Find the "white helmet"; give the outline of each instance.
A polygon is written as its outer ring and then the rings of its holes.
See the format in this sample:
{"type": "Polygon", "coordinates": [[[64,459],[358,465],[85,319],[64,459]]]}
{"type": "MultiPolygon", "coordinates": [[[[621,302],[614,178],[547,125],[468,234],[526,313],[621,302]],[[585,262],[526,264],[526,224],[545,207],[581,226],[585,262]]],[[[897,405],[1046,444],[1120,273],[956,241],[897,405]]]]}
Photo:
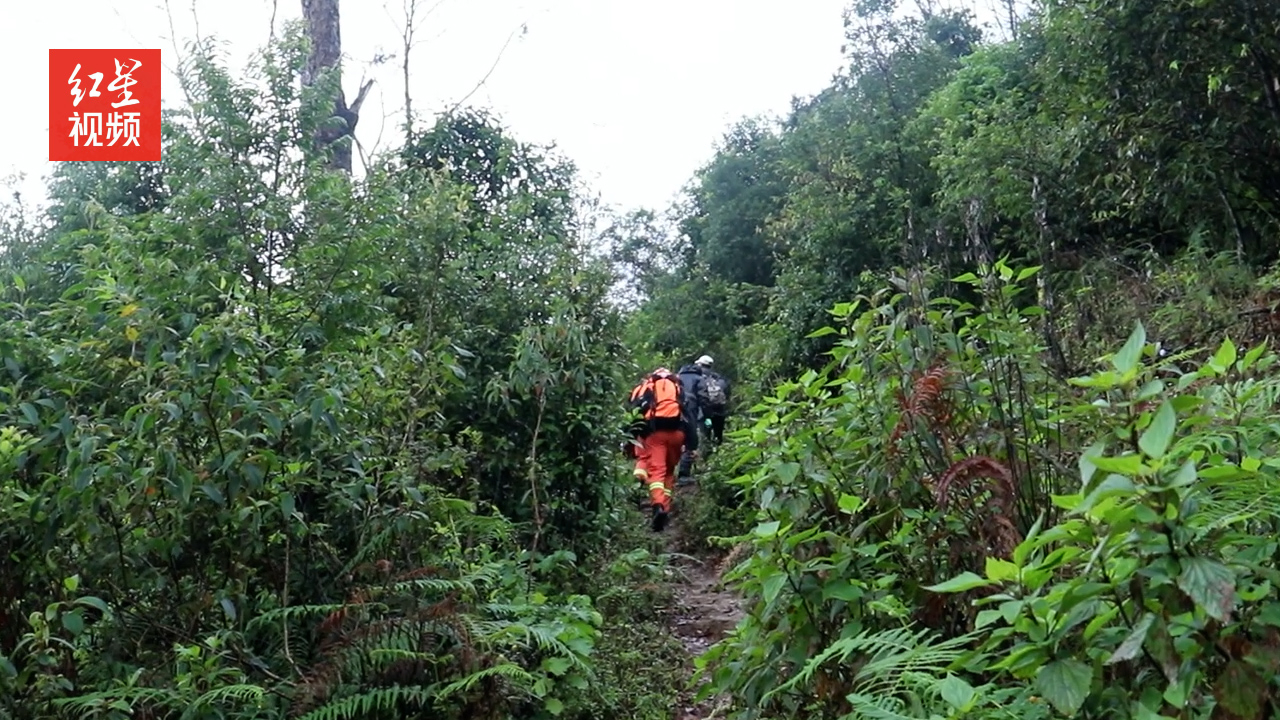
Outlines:
{"type": "Polygon", "coordinates": [[[704,355],[700,357],[695,361],[696,365],[707,367],[713,365],[713,359],[708,355],[704,355]]]}

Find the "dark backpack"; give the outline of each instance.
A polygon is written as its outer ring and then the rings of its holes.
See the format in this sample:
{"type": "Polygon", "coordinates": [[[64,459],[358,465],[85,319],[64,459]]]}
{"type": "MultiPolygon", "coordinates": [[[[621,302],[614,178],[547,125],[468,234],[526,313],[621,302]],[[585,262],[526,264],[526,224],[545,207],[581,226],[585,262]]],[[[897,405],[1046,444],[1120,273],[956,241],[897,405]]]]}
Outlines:
{"type": "Polygon", "coordinates": [[[704,407],[715,410],[723,410],[727,403],[727,394],[724,380],[717,375],[709,374],[702,377],[700,397],[701,403],[704,407]]]}

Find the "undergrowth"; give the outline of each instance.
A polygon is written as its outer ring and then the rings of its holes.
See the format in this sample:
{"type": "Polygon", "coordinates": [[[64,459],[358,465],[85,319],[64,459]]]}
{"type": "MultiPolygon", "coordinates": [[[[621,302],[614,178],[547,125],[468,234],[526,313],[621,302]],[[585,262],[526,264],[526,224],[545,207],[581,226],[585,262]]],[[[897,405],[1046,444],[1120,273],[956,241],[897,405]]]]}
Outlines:
{"type": "Polygon", "coordinates": [[[692,554],[707,555],[723,554],[731,542],[725,539],[739,536],[750,526],[753,510],[749,497],[733,482],[736,457],[733,433],[727,433],[725,443],[702,459],[695,465],[695,483],[680,490],[681,506],[680,551],[692,554]]]}
{"type": "Polygon", "coordinates": [[[1046,367],[1044,315],[1022,288],[1037,272],[996,263],[987,274],[955,277],[955,284],[977,290],[978,304],[956,300],[925,273],[903,274],[890,292],[834,308],[835,324],[814,334],[838,338],[829,366],[782,384],[758,406],[738,454],[743,473],[731,482],[750,496],[756,519],[725,579],[752,603],[746,622],[699,661],[707,693],[731,693],[734,717],[893,718],[975,717],[1261,718],[1275,715],[1280,651],[1276,490],[1278,359],[1265,345],[1239,350],[1229,338],[1209,349],[1172,352],[1136,325],[1122,347],[1067,383],[1046,367]]]}
{"type": "Polygon", "coordinates": [[[597,605],[604,619],[597,645],[595,697],[591,705],[582,707],[580,719],[604,717],[633,718],[640,720],[668,720],[676,710],[676,704],[685,688],[687,655],[682,645],[669,631],[667,610],[675,601],[669,558],[664,551],[662,538],[648,530],[641,512],[630,511],[626,522],[615,539],[618,554],[590,575],[597,605]]]}

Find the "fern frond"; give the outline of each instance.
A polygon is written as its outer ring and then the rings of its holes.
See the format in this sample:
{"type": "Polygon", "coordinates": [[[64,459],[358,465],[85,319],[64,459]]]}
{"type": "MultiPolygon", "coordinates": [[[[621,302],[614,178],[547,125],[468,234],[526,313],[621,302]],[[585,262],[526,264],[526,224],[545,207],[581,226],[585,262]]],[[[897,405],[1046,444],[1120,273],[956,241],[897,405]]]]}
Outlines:
{"type": "Polygon", "coordinates": [[[451,683],[440,689],[436,696],[441,699],[445,698],[456,693],[469,691],[479,682],[487,678],[499,677],[517,681],[525,686],[532,686],[536,679],[521,667],[513,663],[505,663],[475,671],[460,679],[451,683]]]}
{"type": "Polygon", "coordinates": [[[395,709],[402,703],[409,703],[422,707],[428,705],[435,695],[430,689],[418,686],[393,686],[386,688],[379,688],[330,701],[302,716],[301,720],[358,720],[368,717],[376,711],[385,712],[395,709]]]}
{"type": "Polygon", "coordinates": [[[935,634],[928,630],[915,631],[905,627],[891,630],[874,632],[865,630],[856,635],[838,640],[811,659],[794,676],[765,695],[763,700],[767,701],[776,695],[790,691],[803,684],[811,682],[818,671],[833,660],[843,664],[856,654],[865,660],[854,679],[854,687],[858,692],[891,698],[904,688],[903,677],[913,674],[941,676],[948,667],[963,655],[974,638],[968,634],[938,642],[935,634]]]}
{"type": "Polygon", "coordinates": [[[406,660],[421,661],[431,663],[439,662],[440,658],[433,654],[411,650],[396,649],[380,647],[369,650],[369,656],[374,659],[384,662],[390,662],[406,660]]]}
{"type": "Polygon", "coordinates": [[[459,592],[471,595],[477,593],[477,585],[469,578],[457,579],[433,577],[422,577],[400,581],[392,584],[387,590],[400,593],[409,593],[415,590],[439,593],[459,592]]]}
{"type": "Polygon", "coordinates": [[[532,646],[543,652],[557,655],[569,660],[573,666],[586,669],[585,663],[579,658],[577,654],[558,638],[556,632],[551,628],[540,625],[531,625],[520,623],[510,623],[504,629],[488,639],[496,644],[513,636],[524,641],[512,643],[518,647],[528,647],[532,646]]]}
{"type": "Polygon", "coordinates": [[[951,404],[946,397],[950,372],[945,366],[939,363],[931,367],[913,381],[909,395],[899,394],[899,402],[901,406],[901,414],[889,437],[888,446],[888,453],[891,458],[895,454],[899,441],[915,426],[922,426],[943,441],[947,426],[951,423],[953,415],[951,404]]]}
{"type": "Polygon", "coordinates": [[[523,604],[505,603],[488,603],[478,606],[478,610],[487,615],[499,618],[509,618],[516,617],[527,612],[528,606],[523,604]]]}
{"type": "Polygon", "coordinates": [[[239,684],[220,687],[209,691],[200,696],[191,703],[181,716],[183,720],[191,720],[202,716],[201,710],[231,702],[243,704],[260,702],[265,696],[266,690],[260,686],[248,684],[239,684]]]}
{"type": "Polygon", "coordinates": [[[912,715],[904,714],[905,703],[895,698],[878,695],[870,695],[860,692],[853,692],[847,698],[853,708],[851,712],[844,716],[849,720],[927,720],[931,714],[912,715]]]}
{"type": "Polygon", "coordinates": [[[395,523],[391,523],[377,532],[367,541],[363,544],[357,552],[340,571],[339,576],[346,576],[351,574],[353,570],[366,562],[375,555],[384,554],[392,545],[399,528],[395,523]]]}
{"type": "Polygon", "coordinates": [[[250,619],[246,626],[247,630],[254,631],[265,625],[277,625],[283,621],[298,621],[313,616],[327,615],[341,610],[348,606],[342,604],[320,604],[316,605],[296,605],[268,610],[250,619]]]}
{"type": "Polygon", "coordinates": [[[132,707],[140,705],[176,709],[186,707],[188,701],[173,690],[168,689],[131,686],[126,686],[87,694],[76,697],[58,698],[52,701],[54,705],[80,711],[87,711],[97,709],[106,704],[117,701],[122,701],[132,707]]]}

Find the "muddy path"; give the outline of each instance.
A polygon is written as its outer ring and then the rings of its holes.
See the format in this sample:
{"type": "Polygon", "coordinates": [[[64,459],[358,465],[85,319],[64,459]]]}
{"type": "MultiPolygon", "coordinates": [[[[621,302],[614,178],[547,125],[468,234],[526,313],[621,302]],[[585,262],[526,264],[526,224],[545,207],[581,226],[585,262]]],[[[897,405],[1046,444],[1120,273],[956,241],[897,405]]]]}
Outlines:
{"type": "MultiPolygon", "coordinates": [[[[673,564],[676,570],[672,585],[673,602],[668,611],[668,620],[671,632],[683,645],[688,656],[685,673],[691,679],[695,671],[694,660],[733,629],[744,614],[742,600],[734,592],[721,586],[720,580],[722,555],[706,553],[684,554],[689,544],[683,537],[680,514],[677,508],[667,532],[667,550],[674,554],[673,564]]],[[[694,703],[695,690],[686,690],[681,696],[674,720],[700,720],[718,716],[716,709],[724,705],[725,698],[710,698],[700,703],[694,703]]],[[[695,487],[679,488],[677,498],[686,498],[696,492],[695,487]]]]}

